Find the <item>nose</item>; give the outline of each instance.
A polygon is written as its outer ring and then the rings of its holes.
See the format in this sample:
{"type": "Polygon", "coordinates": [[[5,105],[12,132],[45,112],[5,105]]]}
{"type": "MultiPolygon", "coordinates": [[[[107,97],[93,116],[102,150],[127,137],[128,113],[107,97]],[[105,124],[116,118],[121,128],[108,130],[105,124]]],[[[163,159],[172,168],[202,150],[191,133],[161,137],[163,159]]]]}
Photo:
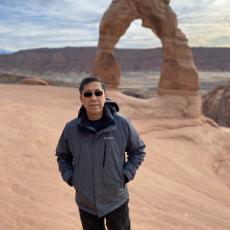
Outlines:
{"type": "Polygon", "coordinates": [[[97,96],[93,93],[93,94],[91,98],[92,100],[96,100],[97,98],[97,96]]]}

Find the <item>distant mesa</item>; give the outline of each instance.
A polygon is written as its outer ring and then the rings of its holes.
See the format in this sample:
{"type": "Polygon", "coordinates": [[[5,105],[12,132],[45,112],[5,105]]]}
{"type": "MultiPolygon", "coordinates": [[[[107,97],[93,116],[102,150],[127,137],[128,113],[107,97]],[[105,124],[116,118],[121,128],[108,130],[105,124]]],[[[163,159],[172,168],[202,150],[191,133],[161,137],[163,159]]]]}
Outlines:
{"type": "Polygon", "coordinates": [[[204,115],[216,121],[219,125],[223,126],[230,127],[230,81],[225,85],[221,85],[208,92],[207,94],[203,96],[203,101],[202,108],[204,115]]]}
{"type": "Polygon", "coordinates": [[[161,40],[163,51],[163,63],[161,69],[161,74],[159,84],[159,94],[173,94],[180,91],[185,93],[196,94],[199,89],[198,74],[197,69],[194,63],[192,52],[188,45],[188,41],[182,31],[177,26],[177,17],[169,5],[169,0],[115,0],[111,4],[104,14],[100,24],[100,29],[99,40],[95,59],[93,64],[92,71],[94,75],[99,77],[111,88],[117,88],[120,81],[120,66],[112,52],[119,39],[126,31],[130,25],[130,23],[136,19],[142,19],[142,26],[151,29],[154,34],[161,40]]]}
{"type": "MultiPolygon", "coordinates": [[[[8,55],[0,55],[0,71],[6,73],[13,73],[19,75],[25,75],[23,74],[40,76],[51,74],[60,74],[64,76],[63,73],[75,73],[77,76],[80,73],[89,73],[94,61],[96,51],[96,47],[68,47],[64,48],[43,48],[19,51],[8,55]]],[[[119,64],[122,74],[126,72],[159,72],[161,68],[163,59],[162,48],[153,48],[149,49],[114,49],[113,54],[119,64]]],[[[230,54],[230,48],[201,48],[192,48],[192,52],[194,56],[196,66],[198,67],[199,71],[216,72],[221,71],[230,72],[230,66],[229,58],[230,54]]]]}

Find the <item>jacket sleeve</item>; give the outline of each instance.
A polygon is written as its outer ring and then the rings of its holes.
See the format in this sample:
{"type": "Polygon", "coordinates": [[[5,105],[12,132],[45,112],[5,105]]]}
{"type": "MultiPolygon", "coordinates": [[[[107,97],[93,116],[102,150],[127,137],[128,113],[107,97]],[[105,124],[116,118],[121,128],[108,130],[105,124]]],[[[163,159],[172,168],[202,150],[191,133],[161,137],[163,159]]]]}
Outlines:
{"type": "Polygon", "coordinates": [[[68,147],[68,144],[66,136],[66,127],[65,127],[60,137],[58,144],[56,148],[56,153],[59,170],[61,173],[62,177],[65,182],[71,186],[72,186],[72,182],[71,184],[74,169],[73,164],[73,156],[68,147]]]}
{"type": "Polygon", "coordinates": [[[145,145],[143,141],[139,136],[137,132],[133,126],[129,121],[128,123],[128,140],[126,148],[127,156],[127,160],[125,164],[124,165],[124,173],[125,181],[126,183],[133,179],[135,177],[136,171],[139,167],[144,159],[145,155],[144,149],[145,147],[145,145]]]}

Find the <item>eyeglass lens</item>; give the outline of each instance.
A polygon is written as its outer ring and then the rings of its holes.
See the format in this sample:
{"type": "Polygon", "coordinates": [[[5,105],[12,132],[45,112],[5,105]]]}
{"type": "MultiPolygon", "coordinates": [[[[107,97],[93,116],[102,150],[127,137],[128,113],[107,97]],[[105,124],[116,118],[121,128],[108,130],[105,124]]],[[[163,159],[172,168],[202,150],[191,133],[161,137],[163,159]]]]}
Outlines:
{"type": "Polygon", "coordinates": [[[93,93],[94,93],[94,95],[98,97],[103,95],[103,91],[98,91],[100,90],[94,92],[88,91],[90,92],[85,92],[83,93],[84,97],[92,97],[93,93]]]}

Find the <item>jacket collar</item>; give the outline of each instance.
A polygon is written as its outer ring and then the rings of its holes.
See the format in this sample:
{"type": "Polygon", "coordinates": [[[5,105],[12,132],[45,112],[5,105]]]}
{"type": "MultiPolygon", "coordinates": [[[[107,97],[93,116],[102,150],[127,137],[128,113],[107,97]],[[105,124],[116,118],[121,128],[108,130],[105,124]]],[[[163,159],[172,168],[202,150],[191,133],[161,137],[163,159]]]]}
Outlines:
{"type": "MultiPolygon", "coordinates": [[[[99,131],[103,130],[110,126],[114,126],[115,123],[114,118],[115,114],[119,111],[119,109],[118,105],[114,102],[108,99],[107,99],[104,106],[103,111],[103,116],[101,122],[102,122],[102,126],[100,130],[97,130],[99,131]]],[[[98,131],[92,127],[87,115],[85,108],[82,105],[79,111],[77,120],[77,124],[80,130],[87,131],[91,133],[96,133],[98,131]]]]}

